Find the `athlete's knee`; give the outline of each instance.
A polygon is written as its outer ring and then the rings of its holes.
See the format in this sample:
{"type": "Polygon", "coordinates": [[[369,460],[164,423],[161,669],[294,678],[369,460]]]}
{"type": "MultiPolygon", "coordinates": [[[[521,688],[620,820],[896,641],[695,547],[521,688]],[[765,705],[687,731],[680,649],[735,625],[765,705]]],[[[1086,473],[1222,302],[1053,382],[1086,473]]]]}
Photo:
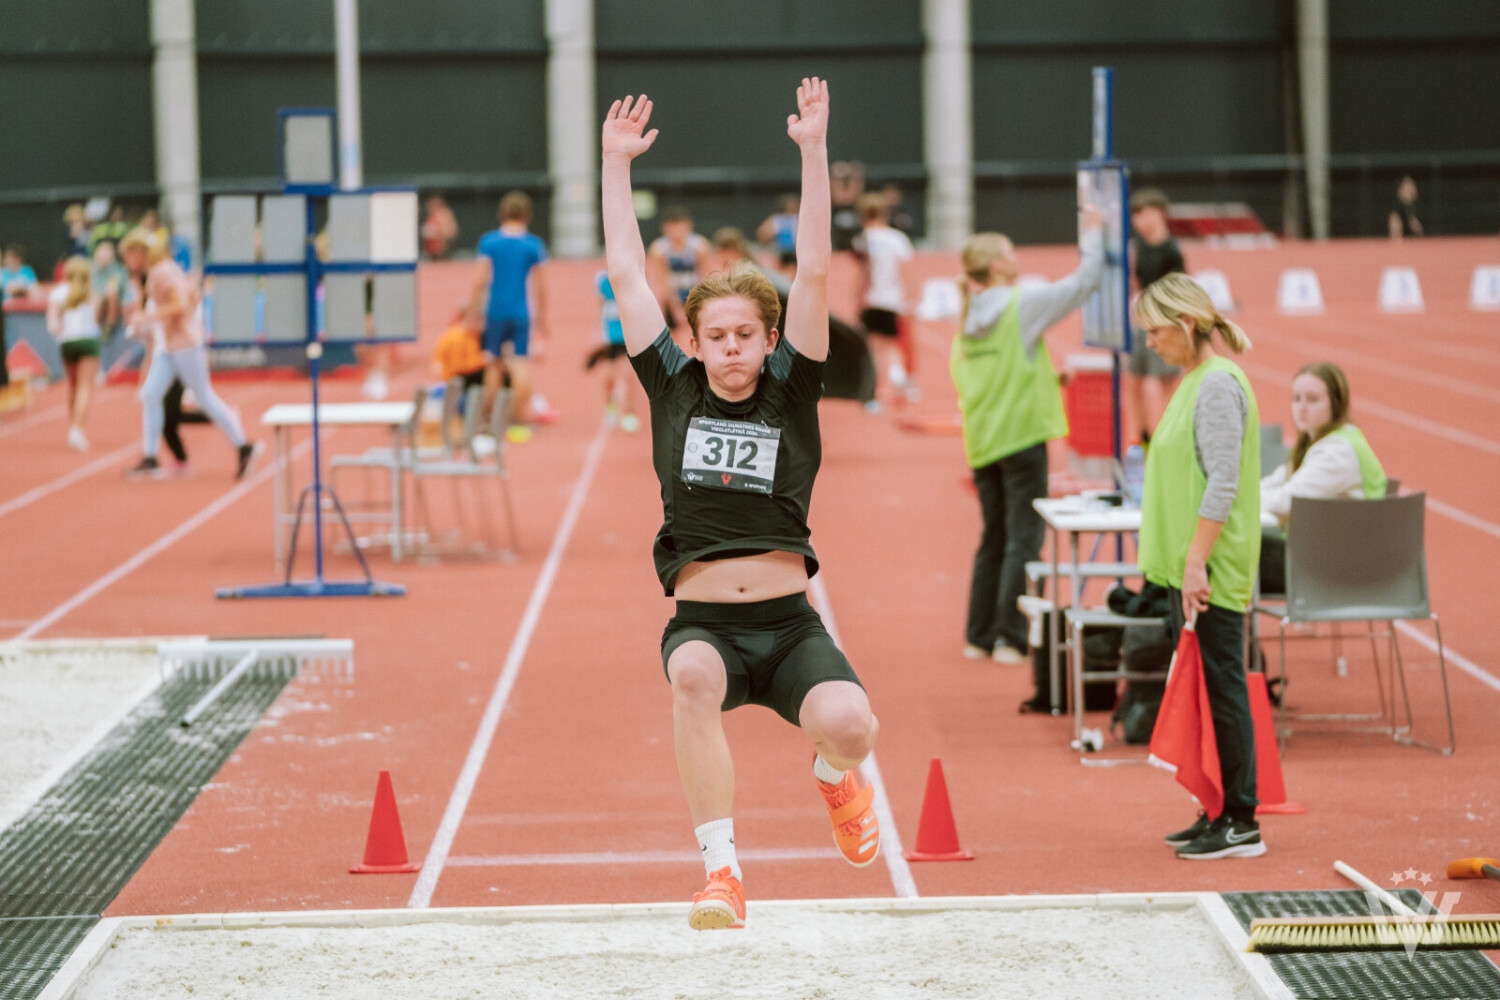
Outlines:
{"type": "Polygon", "coordinates": [[[675,702],[685,707],[711,705],[717,710],[725,695],[727,684],[725,667],[721,656],[709,643],[698,641],[685,643],[673,652],[669,660],[668,673],[675,702]]]}
{"type": "Polygon", "coordinates": [[[804,728],[811,731],[814,739],[823,742],[833,753],[842,758],[861,760],[873,750],[879,726],[862,689],[850,684],[852,691],[839,690],[831,686],[819,685],[826,690],[814,689],[803,703],[802,714],[804,728]]]}

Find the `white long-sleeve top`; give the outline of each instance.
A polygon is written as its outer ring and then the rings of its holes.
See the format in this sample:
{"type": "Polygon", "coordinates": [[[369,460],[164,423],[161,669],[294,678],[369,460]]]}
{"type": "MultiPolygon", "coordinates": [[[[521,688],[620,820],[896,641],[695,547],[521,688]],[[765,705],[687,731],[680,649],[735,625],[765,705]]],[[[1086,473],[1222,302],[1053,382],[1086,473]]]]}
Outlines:
{"type": "MultiPolygon", "coordinates": [[[[1096,230],[1085,234],[1081,242],[1081,259],[1079,267],[1071,274],[1055,282],[1022,290],[1018,313],[1018,319],[1027,356],[1032,357],[1047,330],[1080,306],[1098,286],[1103,275],[1104,249],[1102,233],[1096,230]]],[[[986,334],[1009,306],[1012,295],[1019,291],[1011,285],[997,285],[975,294],[971,300],[964,334],[973,337],[986,334]]]]}
{"type": "Polygon", "coordinates": [[[1296,496],[1311,498],[1364,498],[1363,478],[1355,448],[1342,437],[1330,435],[1324,437],[1310,447],[1297,471],[1289,474],[1288,463],[1284,463],[1261,480],[1261,506],[1263,513],[1273,514],[1284,521],[1289,515],[1292,498],[1296,496]]]}

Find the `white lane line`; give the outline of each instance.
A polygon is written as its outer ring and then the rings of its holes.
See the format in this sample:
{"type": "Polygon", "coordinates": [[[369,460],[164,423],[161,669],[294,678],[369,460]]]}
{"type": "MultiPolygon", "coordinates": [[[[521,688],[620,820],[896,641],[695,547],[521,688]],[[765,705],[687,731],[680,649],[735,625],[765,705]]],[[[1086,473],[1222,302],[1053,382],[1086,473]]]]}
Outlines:
{"type": "MultiPolygon", "coordinates": [[[[451,856],[446,861],[448,867],[515,867],[538,866],[639,864],[679,864],[702,865],[701,852],[679,851],[647,851],[643,852],[611,852],[555,854],[479,856],[451,856]]],[[[789,861],[842,859],[842,854],[833,848],[752,849],[737,849],[737,856],[744,861],[789,861]]]]}
{"type": "MultiPolygon", "coordinates": [[[[904,856],[903,848],[876,759],[873,751],[860,766],[861,774],[874,791],[873,805],[880,823],[881,855],[884,859],[897,897],[917,898],[919,894],[909,865],[904,856]]],[[[812,603],[817,607],[826,628],[836,645],[843,646],[826,588],[821,573],[810,580],[809,587],[812,603]]]]}
{"type": "MultiPolygon", "coordinates": [[[[1491,455],[1500,456],[1500,442],[1475,435],[1461,429],[1434,421],[1361,397],[1356,405],[1358,412],[1371,413],[1440,438],[1471,447],[1491,455]]],[[[1280,384],[1289,384],[1291,376],[1278,370],[1255,363],[1239,360],[1238,365],[1248,374],[1280,384]]]]}
{"type": "Polygon", "coordinates": [[[0,505],[0,517],[7,515],[70,485],[107,469],[117,464],[138,448],[139,444],[129,444],[97,459],[93,462],[39,486],[19,496],[0,505]]]}
{"type": "Polygon", "coordinates": [[[425,908],[429,905],[483,766],[503,711],[517,679],[525,654],[550,591],[608,439],[608,426],[601,422],[574,487],[540,574],[536,581],[492,695],[484,713],[407,905],[411,908],[425,908]]]}
{"type": "Polygon", "coordinates": [[[1470,514],[1435,498],[1429,494],[1425,502],[1428,509],[1470,527],[1500,539],[1500,526],[1470,514]]]}
{"type": "MultiPolygon", "coordinates": [[[[1446,659],[1454,663],[1477,680],[1500,693],[1500,678],[1479,666],[1457,651],[1451,645],[1444,643],[1443,652],[1446,659]]],[[[1394,627],[1435,654],[1438,649],[1437,642],[1407,621],[1396,621],[1394,627]]]]}
{"type": "MultiPolygon", "coordinates": [[[[16,640],[30,640],[49,627],[192,532],[269,478],[274,472],[274,463],[268,463],[267,467],[241,483],[112,570],[96,580],[12,638],[16,640]]],[[[305,442],[291,451],[294,460],[311,450],[311,442],[305,442]]]]}
{"type": "Polygon", "coordinates": [[[7,420],[4,424],[0,424],[0,437],[5,437],[31,426],[64,416],[68,410],[65,405],[59,405],[48,409],[39,411],[14,420],[7,420]]]}

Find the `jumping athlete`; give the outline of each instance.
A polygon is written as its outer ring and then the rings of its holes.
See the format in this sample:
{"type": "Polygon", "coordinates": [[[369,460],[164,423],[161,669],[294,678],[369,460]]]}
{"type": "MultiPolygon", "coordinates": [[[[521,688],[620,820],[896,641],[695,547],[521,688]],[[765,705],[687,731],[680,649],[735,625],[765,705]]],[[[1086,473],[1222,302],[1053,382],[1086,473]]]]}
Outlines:
{"type": "Polygon", "coordinates": [[[686,303],[692,356],[677,347],[646,276],[646,257],[632,206],[629,162],[652,146],[658,130],[646,131],[653,105],[645,96],[614,101],[602,130],[602,192],[608,274],[617,299],[630,358],[650,401],[654,459],[665,511],[653,551],[664,593],[679,599],[662,639],[663,663],[673,696],[675,754],[708,876],[708,886],[695,896],[688,922],[697,929],[743,926],[746,900],[732,834],[734,772],[720,714],[746,703],[764,705],[806,732],[815,750],[813,769],[844,858],[860,868],[874,861],[880,842],[870,786],[860,787],[854,771],[872,750],[878,726],[862,685],[805,596],[818,563],[808,538],[807,509],[822,453],[817,408],[828,341],[827,278],[831,254],[829,177],[826,145],[829,99],[825,81],[803,78],[787,131],[801,151],[802,185],[797,246],[798,272],[787,301],[784,339],[776,328],[779,305],[775,289],[762,274],[743,266],[713,274],[694,288],[686,303]]]}

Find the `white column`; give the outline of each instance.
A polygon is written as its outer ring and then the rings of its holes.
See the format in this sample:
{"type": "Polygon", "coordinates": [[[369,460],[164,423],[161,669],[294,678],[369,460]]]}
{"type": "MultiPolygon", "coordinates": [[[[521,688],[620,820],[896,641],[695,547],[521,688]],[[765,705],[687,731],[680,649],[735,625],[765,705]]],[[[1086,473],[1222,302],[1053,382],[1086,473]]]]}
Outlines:
{"type": "Polygon", "coordinates": [[[547,0],[545,13],[550,52],[547,71],[547,121],[548,167],[553,186],[551,234],[554,252],[562,256],[592,256],[599,252],[597,227],[598,203],[599,122],[595,105],[594,24],[592,0],[547,0]]]}
{"type": "Polygon", "coordinates": [[[1325,241],[1330,236],[1330,185],[1329,162],[1330,144],[1328,0],[1297,0],[1300,93],[1308,209],[1312,237],[1325,241]]]}
{"type": "Polygon", "coordinates": [[[969,0],[922,0],[923,24],[926,41],[923,71],[923,106],[924,158],[929,178],[927,196],[927,233],[930,244],[937,249],[957,249],[973,229],[973,138],[971,50],[969,0]]]}
{"type": "Polygon", "coordinates": [[[200,164],[197,93],[195,12],[193,0],[151,0],[150,11],[153,48],[153,88],[156,176],[161,195],[161,210],[174,228],[192,247],[194,259],[201,262],[200,164]]]}
{"type": "Polygon", "coordinates": [[[357,0],[334,0],[339,162],[339,186],[345,190],[363,187],[360,74],[357,0]]]}

